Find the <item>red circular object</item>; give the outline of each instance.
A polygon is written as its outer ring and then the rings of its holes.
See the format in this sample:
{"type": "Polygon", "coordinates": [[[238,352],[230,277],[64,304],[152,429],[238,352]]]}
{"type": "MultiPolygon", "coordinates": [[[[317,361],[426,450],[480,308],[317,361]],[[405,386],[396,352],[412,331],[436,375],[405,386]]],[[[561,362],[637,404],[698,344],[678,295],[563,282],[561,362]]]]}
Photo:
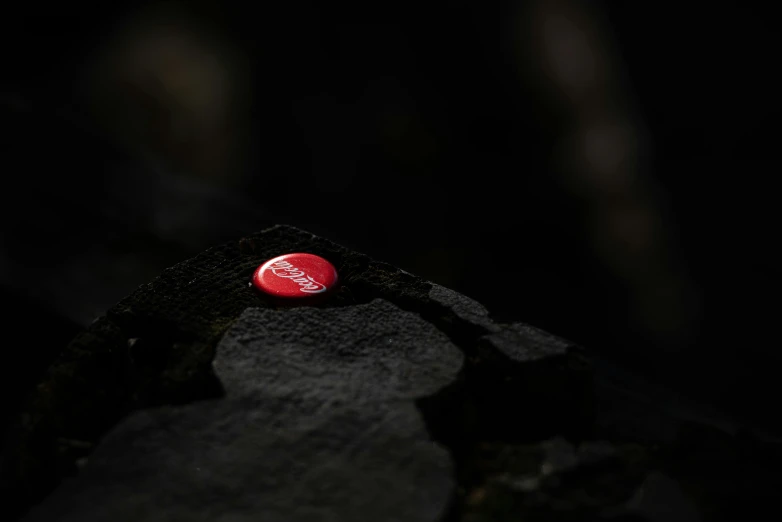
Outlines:
{"type": "Polygon", "coordinates": [[[252,284],[261,291],[274,297],[288,300],[305,299],[311,299],[321,297],[329,293],[336,285],[338,278],[336,269],[329,261],[316,255],[305,253],[292,253],[270,259],[258,267],[252,276],[252,284]]]}

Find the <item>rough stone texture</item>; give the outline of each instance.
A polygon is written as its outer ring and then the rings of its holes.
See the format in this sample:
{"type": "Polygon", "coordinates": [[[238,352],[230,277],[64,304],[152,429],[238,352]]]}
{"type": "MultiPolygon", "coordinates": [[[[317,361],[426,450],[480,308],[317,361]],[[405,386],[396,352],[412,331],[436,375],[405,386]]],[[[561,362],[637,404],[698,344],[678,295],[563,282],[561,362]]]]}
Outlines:
{"type": "Polygon", "coordinates": [[[453,464],[446,450],[430,440],[422,419],[412,400],[451,382],[462,365],[462,353],[440,332],[417,316],[378,299],[369,304],[343,309],[322,310],[311,308],[286,311],[247,309],[218,345],[215,370],[226,391],[226,399],[134,413],[108,435],[78,478],[69,480],[40,507],[33,510],[28,520],[94,521],[179,520],[359,521],[382,520],[430,521],[443,517],[455,487],[453,464]]]}
{"type": "Polygon", "coordinates": [[[452,320],[463,327],[471,328],[477,331],[482,331],[483,333],[496,332],[500,330],[500,326],[494,323],[489,316],[488,310],[482,305],[476,301],[445,287],[433,283],[427,297],[433,302],[443,307],[452,315],[452,320]]]}
{"type": "Polygon", "coordinates": [[[266,520],[427,520],[438,520],[446,510],[454,489],[453,465],[446,450],[431,441],[413,400],[434,392],[453,381],[462,364],[462,353],[438,330],[414,314],[406,312],[385,301],[375,300],[369,304],[337,309],[306,308],[287,310],[248,308],[220,341],[214,363],[215,371],[226,392],[225,399],[135,413],[113,430],[90,458],[83,474],[60,487],[41,507],[33,510],[28,520],[266,520]]]}
{"type": "MultiPolygon", "coordinates": [[[[65,477],[75,475],[105,433],[131,412],[166,405],[179,405],[222,396],[226,390],[211,368],[217,342],[246,308],[270,309],[275,307],[248,285],[253,269],[268,258],[292,251],[307,251],[328,258],[338,268],[342,283],[338,292],[322,306],[321,313],[343,314],[351,320],[379,325],[377,318],[362,318],[356,306],[382,298],[406,310],[405,322],[429,325],[428,334],[418,340],[432,348],[432,325],[450,337],[459,336],[458,345],[465,352],[472,350],[478,335],[486,331],[458,318],[452,304],[428,297],[432,283],[293,227],[277,226],[248,238],[218,246],[163,272],[157,279],[142,287],[112,308],[67,346],[31,395],[24,410],[7,434],[2,456],[2,492],[14,516],[39,501],[65,477]]],[[[398,364],[411,370],[389,386],[401,393],[407,386],[409,400],[419,399],[431,407],[450,406],[457,415],[452,419],[458,423],[465,421],[461,404],[452,401],[459,394],[438,394],[438,387],[461,390],[454,348],[439,355],[428,376],[421,364],[435,352],[410,352],[410,360],[398,364]]],[[[351,355],[324,357],[322,373],[345,371],[344,360],[351,355]]],[[[411,327],[392,322],[393,338],[397,338],[411,327]]],[[[366,375],[363,388],[377,393],[373,385],[378,375],[366,375]]],[[[305,343],[299,329],[286,334],[305,343]]],[[[299,312],[294,309],[281,311],[283,319],[299,312]]],[[[288,328],[298,328],[297,323],[279,319],[288,328]]],[[[384,360],[374,359],[375,369],[383,368],[384,360]]],[[[433,431],[431,419],[426,418],[426,427],[433,431]]],[[[447,338],[437,331],[439,343],[447,338]]]]}
{"type": "Polygon", "coordinates": [[[336,309],[303,308],[288,310],[247,309],[221,342],[213,365],[228,397],[242,397],[296,393],[322,400],[326,398],[357,404],[397,400],[411,401],[434,393],[453,382],[463,363],[463,354],[444,334],[416,314],[404,311],[386,301],[378,299],[368,304],[336,309]]]}
{"type": "Polygon", "coordinates": [[[483,306],[466,297],[301,230],[281,226],[214,248],[171,268],[115,306],[63,349],[6,433],[0,463],[0,493],[10,520],[29,511],[29,520],[432,520],[482,522],[488,520],[646,520],[756,520],[776,511],[775,475],[782,462],[780,441],[683,400],[598,359],[588,359],[581,347],[528,325],[497,323],[483,306]],[[337,294],[318,307],[277,309],[248,285],[253,268],[270,257],[293,251],[308,251],[333,261],[343,281],[337,294]]]}
{"type": "Polygon", "coordinates": [[[348,406],[324,408],[315,401],[298,401],[296,396],[241,400],[208,401],[180,407],[151,410],[133,414],[109,434],[89,460],[79,478],[68,480],[40,506],[33,509],[25,521],[162,521],[177,520],[361,521],[365,519],[427,521],[440,519],[453,491],[453,470],[447,451],[429,441],[419,414],[412,404],[380,404],[369,410],[348,406]]]}

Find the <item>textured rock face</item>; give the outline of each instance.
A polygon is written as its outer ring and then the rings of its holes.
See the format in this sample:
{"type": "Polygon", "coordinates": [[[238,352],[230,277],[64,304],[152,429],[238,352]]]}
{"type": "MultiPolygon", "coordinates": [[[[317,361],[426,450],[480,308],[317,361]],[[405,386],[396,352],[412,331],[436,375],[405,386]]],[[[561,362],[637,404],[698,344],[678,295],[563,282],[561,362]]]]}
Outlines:
{"type": "Polygon", "coordinates": [[[483,306],[462,295],[298,229],[280,226],[215,248],[175,266],[116,305],[65,348],[31,395],[3,441],[0,484],[9,520],[23,515],[29,521],[178,520],[380,521],[599,520],[729,520],[748,516],[747,499],[774,499],[763,476],[780,462],[778,450],[745,431],[726,435],[724,426],[702,421],[675,398],[653,407],[638,396],[652,393],[616,369],[592,365],[578,346],[526,324],[498,324],[483,306]],[[327,257],[339,270],[342,285],[330,299],[316,307],[278,308],[248,285],[253,269],[271,257],[299,250],[327,257]],[[642,498],[647,490],[656,494],[654,506],[642,498]],[[660,502],[673,507],[661,516],[660,502]]]}
{"type": "Polygon", "coordinates": [[[413,399],[433,392],[452,381],[462,365],[462,354],[441,332],[418,317],[381,300],[344,309],[246,310],[217,346],[215,370],[227,393],[224,399],[138,412],[126,419],[107,436],[79,477],[70,480],[30,515],[29,520],[257,520],[301,521],[335,520],[439,520],[446,511],[455,488],[454,467],[446,449],[431,441],[413,399]]]}
{"type": "MultiPolygon", "coordinates": [[[[3,454],[3,491],[16,500],[20,512],[65,479],[60,488],[29,514],[30,520],[179,517],[263,518],[337,520],[439,520],[453,507],[457,495],[455,463],[445,444],[466,448],[472,435],[483,430],[483,405],[503,404],[508,387],[487,388],[473,401],[468,398],[483,383],[469,377],[464,358],[497,351],[490,340],[506,328],[493,322],[480,303],[298,229],[276,226],[257,235],[217,247],[172,268],[118,304],[66,348],[31,397],[24,413],[10,432],[3,454]],[[322,306],[278,309],[248,285],[252,270],[266,259],[291,251],[307,251],[327,258],[340,270],[340,290],[322,306]]],[[[514,377],[525,360],[537,357],[520,346],[502,376],[514,377]]],[[[560,361],[569,357],[567,342],[547,354],[560,361]]]]}
{"type": "Polygon", "coordinates": [[[411,401],[433,394],[454,381],[463,363],[463,354],[442,332],[416,314],[404,311],[382,299],[377,299],[368,304],[332,309],[303,308],[288,310],[247,309],[230,329],[218,346],[214,367],[228,397],[248,397],[298,394],[303,397],[313,396],[321,400],[330,399],[356,405],[395,401],[411,401]]]}

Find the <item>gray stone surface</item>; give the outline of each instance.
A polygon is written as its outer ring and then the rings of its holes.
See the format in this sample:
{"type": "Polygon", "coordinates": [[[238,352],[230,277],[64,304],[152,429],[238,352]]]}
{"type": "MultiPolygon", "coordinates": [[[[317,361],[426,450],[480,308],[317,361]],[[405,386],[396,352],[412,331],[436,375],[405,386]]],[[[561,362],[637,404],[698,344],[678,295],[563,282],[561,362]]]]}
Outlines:
{"type": "Polygon", "coordinates": [[[433,283],[427,297],[433,302],[449,310],[458,320],[469,324],[475,327],[483,329],[487,332],[495,332],[500,330],[500,326],[496,324],[491,320],[488,310],[478,302],[470,298],[443,286],[433,283]]]}
{"type": "Polygon", "coordinates": [[[416,314],[402,310],[385,300],[377,299],[368,304],[329,309],[303,308],[289,310],[247,309],[234,326],[230,328],[218,347],[214,367],[228,397],[244,397],[260,393],[296,393],[318,397],[331,397],[356,404],[395,400],[412,400],[435,393],[453,382],[463,363],[463,354],[442,332],[416,314]]]}
{"type": "Polygon", "coordinates": [[[498,322],[476,301],[302,230],[279,226],[208,250],[169,269],[113,307],[62,350],[29,397],[4,438],[0,460],[0,519],[41,521],[198,521],[435,520],[469,522],[583,520],[654,521],[666,516],[705,521],[762,520],[760,513],[778,511],[776,476],[782,461],[778,442],[679,399],[588,355],[579,346],[526,324],[498,322]],[[247,284],[255,267],[271,257],[293,251],[309,251],[333,261],[343,282],[337,292],[319,306],[279,309],[247,284]],[[662,501],[677,508],[664,514],[653,508],[662,501]],[[653,505],[638,497],[653,491],[653,505]]]}
{"type": "Polygon", "coordinates": [[[484,340],[492,349],[493,355],[501,357],[509,362],[518,363],[523,363],[541,360],[549,360],[553,357],[565,357],[572,349],[576,348],[575,344],[539,329],[523,323],[514,323],[485,336],[484,340]]]}
{"type": "Polygon", "coordinates": [[[112,431],[89,459],[79,478],[68,480],[25,519],[29,521],[93,522],[182,521],[368,521],[439,521],[454,492],[453,464],[446,450],[429,440],[418,410],[409,402],[376,403],[370,408],[331,405],[315,400],[305,400],[295,394],[289,397],[281,396],[210,401],[181,407],[146,411],[133,414],[112,431]]]}
{"type": "Polygon", "coordinates": [[[222,399],[135,413],[110,432],[88,461],[79,477],[68,481],[28,516],[27,521],[167,521],[171,520],[236,521],[440,521],[455,494],[454,466],[447,450],[431,440],[414,400],[434,393],[454,380],[464,360],[461,351],[428,322],[381,299],[368,304],[328,309],[304,308],[285,310],[247,309],[219,343],[214,367],[227,395],[222,399]]]}

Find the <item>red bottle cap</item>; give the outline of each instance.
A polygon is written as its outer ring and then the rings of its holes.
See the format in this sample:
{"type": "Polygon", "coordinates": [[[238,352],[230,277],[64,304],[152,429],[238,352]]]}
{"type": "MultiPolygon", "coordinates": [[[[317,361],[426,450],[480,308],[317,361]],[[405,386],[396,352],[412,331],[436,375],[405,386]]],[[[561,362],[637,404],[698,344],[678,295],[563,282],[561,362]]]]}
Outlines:
{"type": "Polygon", "coordinates": [[[261,291],[269,295],[286,300],[315,299],[329,293],[336,285],[338,277],[336,269],[329,261],[316,255],[305,253],[292,253],[270,259],[258,267],[252,276],[252,284],[261,291]]]}

